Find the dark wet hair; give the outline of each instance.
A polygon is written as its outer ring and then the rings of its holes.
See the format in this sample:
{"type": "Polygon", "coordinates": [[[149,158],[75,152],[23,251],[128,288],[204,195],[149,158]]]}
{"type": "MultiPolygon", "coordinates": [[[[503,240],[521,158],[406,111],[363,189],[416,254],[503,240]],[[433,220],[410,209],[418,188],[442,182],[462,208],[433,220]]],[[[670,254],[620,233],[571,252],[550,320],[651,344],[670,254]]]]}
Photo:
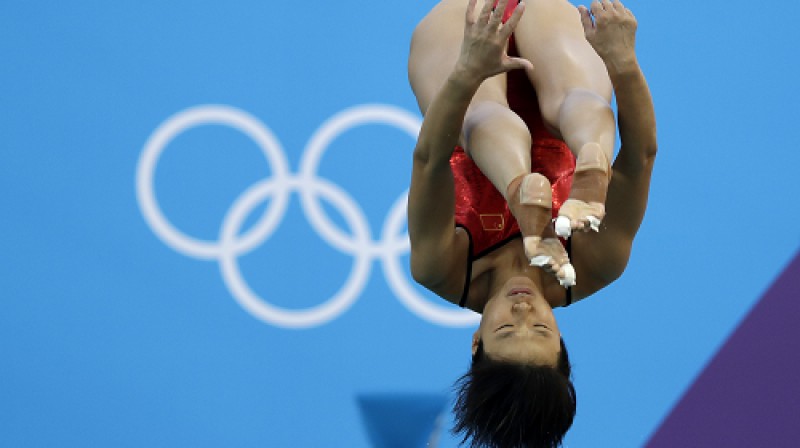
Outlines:
{"type": "Polygon", "coordinates": [[[531,365],[522,363],[494,360],[487,356],[480,340],[469,371],[455,382],[456,400],[454,407],[455,421],[453,434],[463,435],[462,445],[467,444],[471,448],[555,448],[561,445],[564,436],[571,426],[576,412],[576,399],[574,387],[571,380],[571,368],[565,344],[561,338],[561,350],[556,367],[531,365]]]}

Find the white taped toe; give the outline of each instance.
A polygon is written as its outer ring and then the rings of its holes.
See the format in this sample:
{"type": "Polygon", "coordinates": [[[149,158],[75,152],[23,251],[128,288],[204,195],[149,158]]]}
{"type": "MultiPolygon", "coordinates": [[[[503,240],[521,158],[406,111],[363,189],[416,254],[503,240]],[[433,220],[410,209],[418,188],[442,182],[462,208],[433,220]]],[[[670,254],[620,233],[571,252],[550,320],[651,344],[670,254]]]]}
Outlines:
{"type": "Polygon", "coordinates": [[[601,220],[594,216],[590,215],[586,217],[591,229],[596,232],[599,232],[599,226],[601,222],[601,220]]]}
{"type": "Polygon", "coordinates": [[[575,286],[576,282],[576,273],[573,266],[570,263],[564,264],[558,274],[563,274],[563,276],[559,276],[559,281],[561,285],[566,288],[570,287],[575,286]]]}
{"type": "Polygon", "coordinates": [[[530,259],[530,265],[533,266],[541,267],[550,264],[552,257],[550,256],[543,255],[539,255],[534,257],[530,259]]]}
{"type": "Polygon", "coordinates": [[[555,221],[555,231],[558,236],[564,238],[570,238],[572,230],[571,226],[570,219],[565,216],[558,216],[555,221]]]}

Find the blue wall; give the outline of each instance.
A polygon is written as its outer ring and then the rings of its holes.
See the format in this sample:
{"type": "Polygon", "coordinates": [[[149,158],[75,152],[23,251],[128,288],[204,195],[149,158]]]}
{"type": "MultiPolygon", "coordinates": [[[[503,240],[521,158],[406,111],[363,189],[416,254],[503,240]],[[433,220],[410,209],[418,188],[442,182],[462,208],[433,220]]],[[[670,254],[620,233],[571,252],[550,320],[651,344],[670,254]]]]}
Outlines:
{"type": "MultiPolygon", "coordinates": [[[[4,2],[0,16],[0,186],[2,253],[0,257],[0,446],[180,446],[369,447],[356,398],[363,394],[444,394],[467,366],[475,317],[447,306],[410,282],[402,202],[408,185],[413,136],[420,119],[406,79],[406,54],[411,31],[434,2],[308,2],[302,5],[240,0],[229,2],[4,2]]],[[[557,313],[573,359],[580,411],[566,446],[640,446],[646,441],[741,320],[800,247],[796,121],[798,67],[794,16],[787,7],[715,0],[683,5],[629,0],[640,22],[638,50],[656,100],[660,145],[649,210],[627,272],[618,282],[585,302],[557,313]]],[[[456,447],[455,439],[442,433],[440,447],[456,447]]]]}

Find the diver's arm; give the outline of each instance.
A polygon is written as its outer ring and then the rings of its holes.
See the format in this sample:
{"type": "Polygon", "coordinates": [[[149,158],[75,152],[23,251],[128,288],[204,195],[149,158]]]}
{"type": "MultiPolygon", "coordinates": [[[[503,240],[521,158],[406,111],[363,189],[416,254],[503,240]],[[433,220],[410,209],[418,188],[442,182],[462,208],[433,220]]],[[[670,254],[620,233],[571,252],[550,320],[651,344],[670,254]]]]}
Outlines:
{"type": "Polygon", "coordinates": [[[480,80],[475,80],[467,73],[456,69],[448,79],[427,110],[414,152],[411,183],[408,204],[408,228],[411,245],[411,272],[416,281],[441,296],[452,301],[457,301],[463,287],[466,265],[468,242],[462,232],[456,232],[454,217],[455,196],[453,175],[449,163],[453,149],[458,145],[462,123],[471,99],[480,84],[480,80]]]}
{"type": "Polygon", "coordinates": [[[651,178],[657,150],[655,112],[649,88],[637,60],[634,46],[637,23],[632,13],[619,2],[606,1],[602,5],[597,1],[592,4],[593,25],[585,7],[581,11],[588,39],[605,63],[615,90],[621,146],[613,165],[613,176],[609,186],[606,204],[607,213],[599,233],[583,233],[574,235],[573,262],[578,273],[579,282],[575,289],[576,298],[584,297],[612,282],[622,274],[629,260],[633,241],[643,220],[647,204],[651,178]]]}

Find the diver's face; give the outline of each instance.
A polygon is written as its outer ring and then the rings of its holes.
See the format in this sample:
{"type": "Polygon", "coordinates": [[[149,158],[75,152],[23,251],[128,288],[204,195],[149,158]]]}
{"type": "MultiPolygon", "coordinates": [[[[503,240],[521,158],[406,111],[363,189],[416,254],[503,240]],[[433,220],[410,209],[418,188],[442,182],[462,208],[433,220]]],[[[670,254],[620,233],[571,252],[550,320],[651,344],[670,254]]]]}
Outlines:
{"type": "Polygon", "coordinates": [[[473,353],[477,348],[478,339],[482,340],[485,353],[493,359],[541,365],[556,366],[560,349],[560,333],[551,308],[536,285],[528,277],[515,277],[508,280],[488,302],[484,309],[480,326],[473,339],[473,353]]]}

